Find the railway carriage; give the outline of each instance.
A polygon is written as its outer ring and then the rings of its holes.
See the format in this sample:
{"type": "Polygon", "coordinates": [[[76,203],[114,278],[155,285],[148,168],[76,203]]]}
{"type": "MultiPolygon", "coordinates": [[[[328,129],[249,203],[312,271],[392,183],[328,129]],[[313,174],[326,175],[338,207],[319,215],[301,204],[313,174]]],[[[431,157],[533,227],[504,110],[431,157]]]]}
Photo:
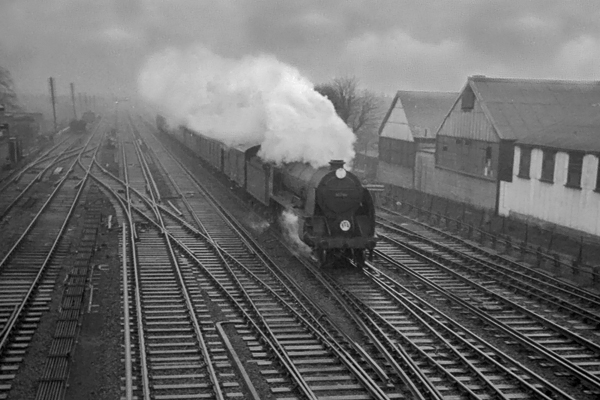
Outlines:
{"type": "Polygon", "coordinates": [[[224,149],[223,154],[223,170],[224,174],[237,184],[239,187],[246,188],[246,159],[254,148],[258,146],[235,146],[224,149]]]}
{"type": "Polygon", "coordinates": [[[273,186],[273,176],[272,172],[273,168],[270,164],[265,163],[255,154],[258,152],[259,146],[255,146],[255,152],[246,159],[246,191],[253,197],[265,206],[271,206],[271,202],[273,186]]]}

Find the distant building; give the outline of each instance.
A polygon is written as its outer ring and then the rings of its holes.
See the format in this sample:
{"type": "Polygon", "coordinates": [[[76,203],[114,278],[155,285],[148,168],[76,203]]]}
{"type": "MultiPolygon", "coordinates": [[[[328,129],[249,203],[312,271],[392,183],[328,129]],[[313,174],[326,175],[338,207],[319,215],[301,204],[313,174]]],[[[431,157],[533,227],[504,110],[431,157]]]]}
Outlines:
{"type": "Polygon", "coordinates": [[[425,191],[427,186],[432,183],[431,175],[433,168],[436,132],[458,95],[457,93],[405,91],[398,91],[391,104],[382,122],[379,132],[379,160],[377,172],[377,181],[386,185],[425,191]]]}
{"type": "MultiPolygon", "coordinates": [[[[544,80],[500,79],[481,76],[474,76],[469,79],[437,132],[435,170],[433,194],[486,209],[494,210],[504,215],[521,208],[508,198],[509,194],[503,191],[514,178],[513,165],[520,153],[514,144],[526,146],[528,138],[538,137],[539,143],[547,143],[541,139],[545,135],[560,136],[568,132],[563,128],[584,124],[589,127],[594,115],[600,116],[600,83],[544,80]]],[[[591,166],[593,161],[585,161],[591,166]]],[[[538,162],[537,157],[532,162],[538,162]]]]}

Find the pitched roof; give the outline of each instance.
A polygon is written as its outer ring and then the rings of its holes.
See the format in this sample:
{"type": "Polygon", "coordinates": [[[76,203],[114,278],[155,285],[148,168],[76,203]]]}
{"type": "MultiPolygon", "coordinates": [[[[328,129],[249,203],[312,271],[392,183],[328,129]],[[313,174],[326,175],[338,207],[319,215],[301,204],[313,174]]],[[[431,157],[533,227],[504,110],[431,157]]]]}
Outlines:
{"type": "Polygon", "coordinates": [[[437,131],[447,113],[458,96],[458,93],[438,92],[402,91],[398,91],[392,102],[391,106],[382,123],[380,130],[380,136],[410,141],[413,141],[415,137],[422,138],[434,138],[437,131]]]}
{"type": "Polygon", "coordinates": [[[482,103],[482,107],[490,119],[496,131],[501,139],[518,140],[522,143],[545,145],[580,146],[598,145],[600,141],[600,81],[569,81],[547,80],[503,79],[475,76],[469,77],[468,84],[482,103]],[[578,136],[570,135],[576,128],[580,127],[578,136]],[[594,131],[599,132],[595,137],[594,131]]]}
{"type": "Polygon", "coordinates": [[[580,151],[590,153],[600,153],[600,122],[594,126],[585,126],[579,125],[565,126],[561,124],[557,126],[544,129],[544,131],[527,137],[518,141],[517,143],[525,145],[542,147],[566,151],[580,151]]]}

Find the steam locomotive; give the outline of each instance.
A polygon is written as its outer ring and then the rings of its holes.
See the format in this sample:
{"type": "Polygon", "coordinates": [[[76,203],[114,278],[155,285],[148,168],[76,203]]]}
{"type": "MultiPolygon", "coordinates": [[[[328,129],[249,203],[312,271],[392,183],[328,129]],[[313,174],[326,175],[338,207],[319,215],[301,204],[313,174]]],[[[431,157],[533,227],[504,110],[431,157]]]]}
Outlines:
{"type": "Polygon", "coordinates": [[[164,118],[158,116],[156,121],[159,131],[174,137],[189,150],[233,181],[257,201],[277,213],[286,210],[292,210],[299,218],[298,237],[312,249],[322,266],[335,265],[340,259],[352,259],[356,265],[363,267],[366,255],[371,260],[376,243],[375,232],[375,207],[371,195],[356,176],[344,168],[344,162],[340,160],[332,160],[329,167],[315,168],[303,163],[290,163],[280,167],[264,162],[257,156],[260,146],[228,147],[216,140],[209,138],[183,127],[172,130],[167,129],[164,118]]]}
{"type": "Polygon", "coordinates": [[[87,122],[82,119],[80,120],[72,119],[69,124],[69,128],[71,132],[79,134],[83,134],[87,132],[87,122]]]}

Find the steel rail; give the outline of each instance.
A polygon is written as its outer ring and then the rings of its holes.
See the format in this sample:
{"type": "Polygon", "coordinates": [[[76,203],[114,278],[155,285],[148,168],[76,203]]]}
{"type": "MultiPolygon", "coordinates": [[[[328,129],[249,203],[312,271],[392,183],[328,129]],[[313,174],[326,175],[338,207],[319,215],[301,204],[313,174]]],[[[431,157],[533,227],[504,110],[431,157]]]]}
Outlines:
{"type": "MultiPolygon", "coordinates": [[[[199,322],[196,315],[192,301],[189,295],[189,290],[181,273],[181,269],[168,236],[164,221],[160,212],[157,206],[158,204],[157,199],[152,191],[150,192],[153,208],[157,216],[158,224],[163,235],[170,255],[172,265],[178,279],[182,294],[185,300],[189,317],[192,321],[193,328],[203,355],[206,361],[206,366],[213,386],[213,390],[218,400],[224,400],[224,396],[219,384],[219,381],[216,372],[212,363],[210,354],[202,333],[199,322]]],[[[147,169],[145,176],[156,190],[158,190],[155,183],[146,161],[139,147],[139,142],[136,146],[139,161],[141,162],[143,169],[147,169]]]]}
{"type": "MultiPolygon", "coordinates": [[[[155,181],[152,175],[146,159],[146,158],[141,156],[142,151],[140,147],[141,138],[138,138],[138,141],[134,140],[134,144],[138,154],[138,158],[142,164],[142,168],[144,172],[144,175],[150,188],[150,192],[152,196],[156,203],[161,203],[161,196],[155,181]]],[[[134,139],[138,135],[132,121],[129,121],[132,127],[134,139]]]]}
{"type": "MultiPolygon", "coordinates": [[[[32,283],[17,308],[16,315],[9,324],[3,335],[0,339],[0,354],[2,353],[15,326],[16,326],[18,319],[36,288],[50,261],[60,241],[80,198],[86,184],[81,184],[70,207],[67,216],[63,222],[59,231],[50,249],[32,283]]],[[[0,264],[2,267],[16,248],[17,244],[15,245],[0,264]]],[[[59,189],[70,173],[69,171],[57,186],[53,194],[59,189]]],[[[81,182],[85,183],[90,175],[91,163],[84,177],[81,182]]],[[[86,143],[86,148],[96,133],[95,130],[86,143]]],[[[26,233],[28,233],[33,225],[34,221],[28,226],[26,233]]],[[[25,232],[18,241],[20,242],[25,236],[25,232]]],[[[72,171],[76,163],[73,163],[70,169],[72,171]]],[[[36,215],[36,219],[41,215],[41,211],[36,215]]],[[[44,206],[42,210],[45,209],[50,200],[44,206]]],[[[98,145],[96,151],[101,147],[98,145]]]]}
{"type": "Polygon", "coordinates": [[[250,378],[246,372],[242,362],[239,357],[227,335],[223,326],[227,324],[243,323],[243,321],[233,321],[221,321],[216,323],[215,325],[220,336],[223,341],[228,352],[233,360],[235,366],[238,373],[241,377],[247,389],[254,400],[261,400],[250,378]]]}
{"type": "MultiPolygon", "coordinates": [[[[583,346],[600,354],[600,345],[599,345],[571,332],[563,327],[547,319],[501,295],[492,291],[477,283],[463,276],[437,261],[422,253],[422,251],[408,244],[403,243],[399,241],[381,234],[378,234],[395,245],[403,249],[430,264],[446,272],[460,280],[475,288],[481,292],[504,303],[509,305],[520,312],[531,317],[546,326],[550,327],[555,331],[569,338],[583,346]]],[[[384,254],[377,250],[378,254],[384,254]]]]}
{"type": "MultiPolygon", "coordinates": [[[[218,208],[221,215],[240,236],[242,242],[247,248],[252,250],[261,263],[269,268],[282,274],[286,277],[287,283],[284,283],[276,274],[275,277],[283,286],[292,285],[299,293],[303,293],[301,289],[286,273],[278,268],[275,262],[268,257],[256,242],[251,237],[248,232],[233,219],[222,210],[220,205],[213,199],[214,206],[218,208]]],[[[175,219],[178,223],[184,226],[194,234],[203,236],[214,244],[215,242],[210,236],[177,183],[169,176],[169,178],[181,197],[181,200],[201,232],[187,226],[187,221],[183,220],[180,212],[176,209],[177,216],[170,214],[171,218],[175,219]]],[[[381,368],[361,346],[349,337],[347,333],[342,329],[333,321],[329,321],[346,340],[367,362],[382,381],[389,381],[389,377],[381,368]]],[[[319,325],[322,331],[329,335],[326,328],[321,325],[319,321],[325,313],[320,306],[304,295],[304,300],[308,302],[320,313],[319,317],[313,317],[315,323],[319,325]]],[[[375,384],[367,377],[361,376],[364,371],[360,367],[349,365],[353,370],[359,379],[368,387],[375,384]]],[[[289,293],[298,305],[303,303],[291,290],[289,293]]],[[[227,256],[239,265],[243,265],[240,262],[223,250],[227,256]]],[[[332,346],[337,343],[331,336],[330,339],[323,339],[332,341],[332,346]]],[[[351,357],[349,363],[355,364],[355,360],[351,357]]],[[[375,395],[379,392],[373,388],[372,393],[375,395]]],[[[163,212],[168,213],[170,211],[163,208],[163,212]]],[[[205,195],[212,197],[207,191],[205,195]]],[[[219,246],[218,241],[215,245],[219,246]]]]}
{"type": "MultiPolygon", "coordinates": [[[[491,398],[499,398],[510,399],[493,383],[484,375],[459,351],[436,331],[425,321],[421,318],[415,310],[415,304],[404,299],[389,290],[384,283],[379,280],[374,276],[370,276],[375,283],[399,304],[403,306],[405,310],[434,336],[445,345],[446,349],[453,353],[455,361],[460,360],[462,366],[477,376],[490,388],[496,393],[491,398]]],[[[378,312],[363,302],[354,294],[344,289],[357,305],[365,309],[366,313],[373,315],[381,324],[377,325],[385,325],[390,330],[395,332],[401,340],[405,346],[408,346],[418,353],[420,357],[425,358],[429,365],[433,366],[445,376],[449,381],[453,381],[459,388],[459,392],[467,393],[473,399],[478,399],[479,395],[473,392],[467,385],[467,383],[460,380],[447,371],[421,348],[395,327],[378,312]]],[[[406,348],[402,347],[397,341],[396,346],[404,351],[407,356],[406,348]]],[[[472,346],[465,341],[463,343],[471,350],[473,350],[472,346]]],[[[542,397],[551,400],[549,397],[542,395],[542,397]]],[[[533,388],[529,387],[526,389],[530,390],[533,388]]],[[[505,373],[507,372],[502,368],[505,373]]]]}
{"type": "MultiPolygon", "coordinates": [[[[124,179],[126,184],[126,193],[127,201],[126,210],[130,227],[130,235],[132,258],[132,263],[134,278],[134,290],[136,313],[137,334],[139,355],[140,359],[142,379],[142,395],[144,400],[151,400],[148,372],[148,367],[146,355],[146,349],[144,333],[143,314],[140,290],[140,282],[138,261],[137,246],[135,245],[137,237],[135,233],[135,225],[131,211],[131,199],[129,191],[130,186],[127,168],[127,160],[125,152],[125,146],[121,146],[122,150],[124,179]]],[[[127,295],[127,288],[125,287],[124,295],[127,295]]]]}
{"type": "MultiPolygon", "coordinates": [[[[568,292],[571,295],[579,296],[582,301],[586,301],[600,307],[600,295],[587,291],[567,282],[561,281],[543,272],[533,268],[525,264],[514,261],[500,254],[493,253],[483,248],[471,244],[464,239],[455,235],[446,232],[440,229],[430,226],[419,221],[410,220],[415,223],[436,234],[458,243],[470,249],[483,254],[490,258],[498,260],[515,268],[510,270],[510,273],[514,273],[523,274],[522,270],[525,270],[543,280],[551,282],[544,284],[554,286],[568,292]]],[[[406,230],[397,226],[397,224],[383,217],[378,217],[393,225],[399,230],[406,230]]],[[[411,233],[416,236],[426,238],[424,235],[413,232],[411,233]]],[[[394,215],[400,215],[392,211],[386,209],[386,211],[394,215]]],[[[545,257],[553,261],[548,255],[544,254],[545,257]]],[[[508,267],[499,265],[505,269],[508,267]]],[[[400,216],[403,218],[409,218],[405,216],[400,216]]],[[[525,275],[526,278],[532,278],[526,275],[525,275]]]]}
{"type": "MultiPolygon", "coordinates": [[[[5,207],[0,216],[0,220],[4,219],[6,215],[17,203],[34,184],[36,184],[51,167],[59,162],[61,162],[60,157],[65,154],[63,153],[71,147],[75,143],[70,143],[72,144],[68,147],[61,153],[55,156],[54,160],[34,177],[32,181],[23,189],[19,193],[6,208],[5,207]]],[[[76,154],[72,156],[76,156],[76,154]]],[[[70,169],[68,172],[70,173],[70,169]]]]}
{"type": "MultiPolygon", "coordinates": [[[[78,160],[75,160],[71,165],[65,176],[58,181],[55,187],[50,196],[29,224],[11,248],[0,262],[0,271],[3,268],[14,253],[18,247],[37,222],[40,215],[44,212],[51,202],[54,197],[60,190],[60,189],[70,174],[73,170],[78,160]]],[[[95,134],[95,133],[87,140],[86,146],[87,146],[95,134]]]]}
{"type": "MultiPolygon", "coordinates": [[[[262,332],[262,331],[256,324],[253,318],[245,311],[243,306],[239,302],[229,291],[221,285],[218,279],[209,271],[203,268],[205,272],[217,286],[221,288],[225,294],[233,304],[235,304],[240,311],[244,315],[246,319],[259,333],[265,343],[270,344],[272,348],[276,347],[270,342],[270,338],[262,332]]],[[[132,208],[158,230],[164,232],[168,239],[174,243],[185,253],[187,257],[194,261],[196,265],[203,266],[202,262],[194,255],[193,251],[182,243],[169,232],[165,230],[163,231],[159,224],[136,207],[132,208]]],[[[93,178],[100,184],[104,186],[112,195],[120,201],[122,201],[119,194],[117,193],[99,178],[94,176],[93,178]]],[[[315,399],[317,398],[311,395],[310,399],[315,399]]],[[[147,201],[148,201],[145,197],[141,196],[147,201]]],[[[275,354],[279,357],[279,354],[275,354]]]]}
{"type": "Polygon", "coordinates": [[[31,168],[36,165],[45,161],[46,156],[55,150],[67,140],[67,137],[60,142],[49,149],[41,155],[35,160],[32,161],[23,167],[20,171],[16,171],[10,176],[4,179],[8,179],[8,182],[0,188],[0,194],[11,184],[19,181],[23,173],[24,173],[31,168]]]}
{"type": "MultiPolygon", "coordinates": [[[[244,316],[247,321],[253,326],[262,338],[265,343],[273,350],[276,356],[284,366],[286,366],[291,373],[292,378],[294,379],[306,398],[316,400],[317,398],[287,355],[279,343],[273,341],[273,332],[269,330],[265,333],[252,316],[246,311],[242,305],[219,281],[211,272],[206,269],[202,263],[187,246],[169,232],[164,231],[171,241],[177,245],[186,255],[190,259],[197,265],[201,266],[204,271],[211,279],[236,306],[244,316]]],[[[245,290],[237,278],[232,272],[228,270],[228,274],[240,289],[249,303],[261,319],[260,313],[249,295],[245,290]]],[[[149,223],[153,224],[157,229],[161,230],[160,225],[141,211],[134,208],[142,217],[147,219],[149,223]]],[[[215,242],[210,240],[204,234],[200,233],[204,238],[216,248],[220,246],[215,242]]],[[[147,201],[146,196],[140,196],[147,201]]],[[[118,195],[111,191],[114,195],[118,197],[118,195]]],[[[101,183],[110,190],[103,182],[101,183]]],[[[99,178],[95,178],[100,182],[99,178]]],[[[231,267],[226,263],[229,268],[231,267]]]]}
{"type": "MultiPolygon", "coordinates": [[[[512,269],[500,264],[488,261],[481,260],[421,235],[417,233],[411,232],[401,227],[378,223],[393,232],[417,238],[422,241],[427,243],[434,247],[450,253],[467,261],[489,270],[495,275],[499,275],[503,277],[505,281],[511,282],[514,287],[529,296],[533,294],[555,307],[564,309],[581,316],[594,322],[596,326],[600,327],[600,314],[595,314],[580,307],[574,306],[568,301],[553,294],[559,292],[572,297],[576,297],[580,300],[592,304],[595,308],[600,308],[600,297],[586,292],[586,297],[580,294],[581,290],[573,291],[560,285],[546,282],[527,275],[520,271],[512,269]],[[536,283],[546,288],[545,290],[532,286],[532,283],[536,283]]],[[[485,273],[470,269],[471,273],[480,274],[485,273]]],[[[550,278],[546,276],[546,281],[550,278]]]]}
{"type": "MultiPolygon", "coordinates": [[[[306,398],[310,399],[317,400],[317,396],[312,390],[293,363],[289,356],[264,319],[255,303],[249,294],[222,255],[220,255],[226,267],[226,271],[243,295],[247,302],[251,307],[259,321],[257,321],[236,301],[239,310],[243,313],[246,318],[261,334],[282,363],[286,366],[291,375],[306,398]]],[[[209,274],[215,283],[229,294],[229,291],[222,286],[216,277],[207,271],[200,260],[194,256],[193,259],[196,263],[204,268],[205,272],[209,274]]],[[[190,257],[194,253],[177,239],[172,234],[168,233],[169,237],[183,249],[190,257]]],[[[235,299],[230,294],[230,300],[235,299]]],[[[216,253],[221,253],[217,249],[216,253]]]]}
{"type": "MultiPolygon", "coordinates": [[[[381,390],[347,352],[337,342],[319,321],[321,317],[316,317],[306,310],[313,320],[312,324],[303,316],[294,309],[265,283],[253,273],[246,268],[242,263],[224,249],[220,249],[220,245],[212,239],[198,218],[189,205],[186,199],[186,207],[188,207],[195,221],[204,230],[201,232],[191,229],[193,234],[203,236],[211,242],[221,253],[240,267],[246,270],[251,277],[278,299],[280,304],[285,305],[291,313],[295,314],[297,318],[303,321],[306,326],[310,326],[315,334],[332,349],[336,349],[339,359],[343,361],[348,367],[363,384],[366,389],[377,398],[381,398],[386,395],[381,390]]],[[[257,244],[251,245],[247,240],[247,233],[241,233],[244,231],[227,215],[222,215],[229,223],[232,228],[240,235],[243,243],[254,252],[255,256],[259,259],[262,264],[272,269],[276,267],[274,262],[265,260],[264,255],[257,244]]],[[[373,369],[380,378],[385,381],[390,380],[387,375],[358,344],[351,340],[343,330],[339,329],[338,330],[358,352],[362,354],[373,369]]],[[[301,305],[302,301],[290,290],[289,294],[296,303],[301,305]]],[[[308,299],[313,307],[314,307],[320,312],[321,316],[325,315],[323,311],[318,306],[308,299]]],[[[284,287],[288,286],[276,275],[272,276],[284,287]]],[[[178,220],[179,224],[185,222],[184,220],[178,220]]],[[[221,205],[214,204],[219,210],[221,205]]],[[[178,219],[173,214],[171,218],[178,219]]],[[[222,214],[222,209],[218,211],[222,214]]]]}
{"type": "Polygon", "coordinates": [[[125,400],[133,400],[133,381],[132,366],[131,343],[130,321],[129,308],[128,280],[127,275],[128,266],[127,245],[127,232],[128,230],[125,221],[122,225],[122,278],[123,294],[124,326],[125,364],[125,400]]]}
{"type": "MultiPolygon", "coordinates": [[[[246,246],[251,249],[264,265],[270,265],[272,270],[276,264],[265,255],[263,251],[257,252],[256,249],[261,249],[245,230],[231,218],[208,191],[203,190],[206,197],[211,199],[215,207],[217,207],[221,214],[237,232],[242,232],[241,237],[246,246]],[[248,243],[249,239],[253,244],[248,243]],[[265,261],[266,256],[269,261],[265,261]]],[[[367,362],[379,377],[384,381],[388,381],[389,377],[369,355],[364,351],[360,345],[349,338],[347,334],[334,323],[333,324],[346,339],[350,344],[367,362]]],[[[363,383],[366,388],[374,395],[381,396],[380,390],[368,376],[362,376],[365,370],[355,365],[347,365],[363,383]],[[374,388],[369,389],[370,385],[374,388]]],[[[177,160],[172,157],[187,175],[192,180],[199,186],[201,186],[193,175],[177,160]]],[[[181,199],[189,210],[191,210],[188,200],[181,193],[175,182],[171,179],[181,196],[181,199]]],[[[205,232],[206,231],[193,211],[191,214],[197,225],[205,232]]],[[[285,275],[288,281],[292,283],[300,292],[302,292],[293,281],[283,271],[277,271],[285,275]]],[[[318,306],[308,299],[313,306],[323,313],[318,306]]],[[[300,300],[296,298],[297,304],[303,304],[300,300]]],[[[351,364],[356,362],[353,358],[350,358],[351,364]]],[[[318,317],[315,322],[320,325],[318,317]]],[[[326,332],[325,328],[321,326],[324,332],[326,332]]],[[[281,282],[284,286],[286,283],[281,282]]],[[[292,296],[295,297],[292,291],[292,296]]],[[[197,232],[194,234],[201,234],[197,232]]],[[[336,343],[334,339],[331,340],[336,343]]]]}
{"type": "MultiPolygon", "coordinates": [[[[342,348],[337,343],[329,334],[325,337],[324,335],[327,331],[318,320],[318,318],[312,317],[312,313],[306,311],[315,321],[311,324],[305,317],[300,314],[266,284],[234,257],[221,248],[212,238],[196,215],[183,195],[182,196],[183,201],[195,222],[204,233],[204,238],[214,245],[216,251],[222,259],[223,264],[229,269],[235,282],[238,282],[237,277],[227,262],[225,256],[242,268],[257,282],[291,312],[296,315],[296,318],[302,321],[305,326],[310,326],[312,331],[324,342],[332,349],[336,349],[338,358],[345,363],[348,367],[363,384],[366,389],[378,398],[387,395],[365,374],[363,369],[357,365],[355,360],[342,348]],[[320,328],[315,328],[315,324],[320,328]]],[[[246,241],[245,236],[240,230],[239,225],[234,223],[231,217],[226,213],[210,193],[200,185],[190,173],[176,160],[172,158],[181,168],[189,178],[193,182],[202,189],[204,195],[213,205],[224,220],[228,222],[231,229],[241,237],[243,242],[259,259],[264,266],[269,265],[259,253],[246,241]]],[[[248,295],[248,301],[252,304],[265,327],[277,344],[279,342],[263,319],[250,297],[248,295]]],[[[169,175],[169,179],[181,196],[182,192],[177,184],[169,175]]],[[[301,304],[300,300],[288,288],[288,291],[294,300],[299,304],[301,304]]],[[[283,287],[287,286],[275,274],[274,276],[283,287]]],[[[375,371],[385,375],[379,368],[374,368],[375,371]]],[[[238,286],[246,293],[240,282],[238,286]]],[[[170,213],[170,211],[165,209],[164,211],[170,213]]],[[[199,231],[195,234],[201,234],[199,231]]],[[[370,360],[370,356],[366,359],[370,360]]]]}
{"type": "Polygon", "coordinates": [[[551,389],[557,394],[569,400],[575,400],[572,396],[557,387],[532,371],[522,366],[521,364],[487,342],[484,342],[445,314],[438,310],[435,311],[445,320],[449,321],[453,327],[465,332],[469,332],[471,338],[475,338],[480,343],[493,350],[495,357],[492,357],[487,354],[478,347],[474,345],[462,335],[457,334],[455,329],[450,329],[447,324],[443,323],[425,310],[419,307],[414,307],[414,303],[404,297],[396,288],[401,288],[409,293],[431,309],[435,308],[404,287],[384,272],[367,263],[367,270],[364,272],[385,291],[389,295],[404,306],[410,313],[414,314],[427,325],[434,325],[440,330],[451,336],[476,353],[481,357],[492,363],[525,386],[533,393],[542,398],[553,399],[528,382],[503,364],[506,363],[525,371],[539,383],[542,383],[551,389]],[[499,362],[496,357],[502,357],[503,363],[499,362]]]}
{"type": "MultiPolygon", "coordinates": [[[[376,249],[377,256],[393,265],[400,266],[404,271],[451,300],[464,307],[479,317],[515,339],[527,347],[546,358],[566,369],[595,388],[600,389],[600,377],[597,377],[580,367],[538,344],[536,342],[503,323],[499,322],[493,317],[488,315],[439,285],[423,277],[401,263],[386,255],[376,249]]],[[[570,334],[568,330],[563,330],[565,335],[576,340],[584,340],[583,338],[570,334]]],[[[529,313],[519,305],[513,303],[515,308],[525,313],[529,313]]],[[[496,295],[479,285],[483,291],[489,292],[490,295],[496,295]]],[[[531,313],[532,318],[537,316],[533,313],[531,313]]],[[[548,320],[547,324],[552,324],[548,320]]],[[[590,342],[594,347],[596,345],[590,342]]],[[[431,262],[436,263],[433,259],[431,262]]],[[[504,301],[512,303],[508,300],[504,301]]]]}
{"type": "MultiPolygon", "coordinates": [[[[310,264],[301,258],[300,260],[329,291],[337,300],[345,310],[351,317],[387,361],[395,372],[408,388],[415,398],[420,399],[432,398],[437,399],[443,399],[442,395],[433,385],[427,377],[423,375],[410,358],[401,353],[399,359],[403,362],[403,366],[399,364],[394,356],[380,338],[382,333],[375,323],[371,323],[375,327],[375,331],[371,329],[365,321],[364,314],[349,306],[352,304],[344,291],[338,289],[339,284],[335,283],[331,277],[323,275],[310,264]],[[410,377],[415,378],[414,382],[410,377]]],[[[391,345],[390,341],[383,335],[386,342],[396,353],[400,350],[391,345]]],[[[368,315],[366,321],[370,321],[368,315]]]]}
{"type": "MultiPolygon", "coordinates": [[[[268,266],[273,270],[277,270],[286,277],[288,284],[284,283],[279,277],[275,276],[284,287],[289,284],[295,287],[298,292],[303,293],[299,287],[285,272],[278,269],[275,262],[268,257],[256,242],[244,228],[232,218],[228,214],[208,191],[204,190],[204,195],[210,199],[220,214],[239,235],[242,241],[248,249],[252,249],[253,253],[260,261],[263,265],[268,266]]],[[[334,322],[330,321],[338,331],[350,344],[370,365],[378,376],[384,381],[388,381],[389,377],[360,345],[354,341],[334,322]]],[[[207,240],[214,242],[193,209],[191,205],[180,187],[170,174],[166,175],[175,189],[190,215],[202,233],[192,229],[192,232],[197,235],[202,234],[206,236],[207,240]]],[[[171,218],[176,218],[178,223],[187,226],[187,221],[183,220],[181,211],[177,210],[173,204],[169,202],[169,204],[177,214],[177,218],[171,214],[171,218]]],[[[186,174],[196,185],[200,185],[184,166],[172,157],[170,158],[177,163],[186,174]]],[[[315,303],[309,298],[305,296],[305,300],[309,302],[313,308],[317,309],[322,317],[325,315],[324,311],[315,303]]],[[[302,301],[298,298],[294,292],[290,291],[290,294],[297,304],[302,304],[302,301]]],[[[321,317],[312,317],[318,325],[321,317]]],[[[159,158],[151,147],[149,147],[155,158],[159,158]]],[[[241,263],[231,256],[228,256],[240,265],[241,263]]],[[[321,326],[322,332],[328,332],[325,328],[321,326]]],[[[169,213],[169,211],[163,208],[164,212],[169,213]]]]}

